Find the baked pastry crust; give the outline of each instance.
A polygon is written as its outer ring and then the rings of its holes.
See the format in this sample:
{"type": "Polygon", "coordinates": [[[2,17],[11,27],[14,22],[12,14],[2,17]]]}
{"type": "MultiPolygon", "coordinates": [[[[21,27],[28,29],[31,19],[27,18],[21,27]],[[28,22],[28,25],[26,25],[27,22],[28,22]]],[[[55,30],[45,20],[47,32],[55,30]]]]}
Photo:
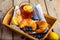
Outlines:
{"type": "Polygon", "coordinates": [[[20,24],[19,27],[21,28],[25,28],[23,27],[28,26],[32,27],[32,30],[36,30],[36,26],[37,26],[35,22],[31,19],[23,19],[20,24]]]}
{"type": "Polygon", "coordinates": [[[36,24],[38,25],[39,29],[36,30],[36,33],[40,33],[44,31],[48,26],[48,23],[45,21],[37,21],[36,24]]]}

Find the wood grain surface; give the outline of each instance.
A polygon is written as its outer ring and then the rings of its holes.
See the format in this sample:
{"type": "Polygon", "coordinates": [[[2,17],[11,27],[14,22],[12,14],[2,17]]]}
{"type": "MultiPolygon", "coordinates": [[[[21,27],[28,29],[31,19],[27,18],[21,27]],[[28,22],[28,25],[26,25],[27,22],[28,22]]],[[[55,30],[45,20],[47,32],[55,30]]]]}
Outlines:
{"type": "MultiPolygon", "coordinates": [[[[1,0],[0,3],[1,1],[0,6],[0,10],[1,10],[0,15],[1,23],[2,21],[2,20],[5,14],[12,5],[12,1],[10,0],[1,0]]],[[[3,25],[0,26],[1,27],[0,32],[1,30],[0,34],[1,32],[1,40],[10,40],[8,39],[12,40],[12,31],[7,28],[3,25]]]]}
{"type": "Polygon", "coordinates": [[[24,1],[26,1],[33,4],[39,4],[37,3],[41,4],[43,11],[43,12],[48,14],[58,19],[58,22],[53,30],[55,31],[53,32],[56,32],[59,36],[60,38],[60,0],[0,0],[0,39],[3,40],[26,40],[23,38],[21,38],[22,36],[13,31],[12,31],[8,28],[7,28],[3,25],[1,23],[3,18],[5,14],[11,6],[17,5],[24,1]]]}
{"type": "Polygon", "coordinates": [[[48,14],[58,19],[58,23],[56,25],[53,30],[55,32],[59,35],[59,39],[60,37],[60,0],[45,0],[48,12],[48,14]]]}

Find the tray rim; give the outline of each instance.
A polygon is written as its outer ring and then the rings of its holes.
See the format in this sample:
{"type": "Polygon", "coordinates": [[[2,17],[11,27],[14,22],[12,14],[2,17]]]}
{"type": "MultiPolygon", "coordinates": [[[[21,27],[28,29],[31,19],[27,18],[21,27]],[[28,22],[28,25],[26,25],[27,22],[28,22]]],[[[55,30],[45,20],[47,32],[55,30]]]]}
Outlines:
{"type": "MultiPolygon", "coordinates": [[[[50,18],[55,19],[55,22],[54,23],[47,33],[42,39],[45,39],[50,32],[54,27],[57,22],[57,19],[49,15],[47,16],[47,14],[44,14],[44,15],[50,18]],[[50,16],[51,17],[49,17],[49,16],[50,16]]],[[[9,27],[11,26],[7,24],[9,23],[5,23],[4,21],[6,17],[6,14],[5,17],[3,19],[2,24],[11,29],[15,31],[16,31],[21,34],[19,30],[18,32],[16,29],[9,27]]],[[[5,13],[7,14],[13,10],[14,8],[14,6],[13,6],[5,13]]],[[[33,37],[28,34],[28,37],[26,34],[25,37],[26,35],[29,39],[29,37],[33,39],[34,40],[38,40],[38,39],[33,37]]],[[[41,40],[40,38],[39,40],[41,40]]]]}

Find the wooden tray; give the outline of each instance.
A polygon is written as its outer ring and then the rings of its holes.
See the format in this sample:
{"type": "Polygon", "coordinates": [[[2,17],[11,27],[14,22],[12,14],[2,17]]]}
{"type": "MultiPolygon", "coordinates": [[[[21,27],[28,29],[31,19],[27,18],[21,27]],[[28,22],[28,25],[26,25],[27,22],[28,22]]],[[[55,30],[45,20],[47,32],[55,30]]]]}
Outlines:
{"type": "Polygon", "coordinates": [[[33,40],[42,40],[46,38],[49,33],[53,28],[57,21],[57,19],[46,14],[44,14],[44,16],[50,26],[49,25],[49,30],[48,31],[44,36],[43,38],[39,39],[35,38],[28,34],[17,28],[13,27],[12,28],[9,24],[13,14],[14,8],[14,6],[12,6],[8,11],[5,16],[3,20],[2,24],[11,29],[15,31],[20,34],[24,35],[24,36],[29,38],[33,40]]]}

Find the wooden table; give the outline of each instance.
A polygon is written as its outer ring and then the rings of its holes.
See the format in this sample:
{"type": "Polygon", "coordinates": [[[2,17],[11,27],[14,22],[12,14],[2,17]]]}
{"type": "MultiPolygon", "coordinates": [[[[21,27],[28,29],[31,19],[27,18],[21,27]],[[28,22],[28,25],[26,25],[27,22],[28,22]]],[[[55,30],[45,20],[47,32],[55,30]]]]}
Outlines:
{"type": "Polygon", "coordinates": [[[18,34],[11,30],[7,28],[3,25],[1,23],[5,14],[10,7],[14,5],[16,5],[23,1],[27,1],[33,4],[36,3],[42,4],[41,5],[44,13],[48,13],[47,14],[52,16],[58,19],[58,22],[53,30],[55,32],[59,35],[60,38],[60,26],[59,28],[60,24],[60,0],[29,0],[31,1],[27,0],[0,0],[0,40],[3,40],[1,39],[6,40],[24,40],[22,39],[21,39],[21,35],[18,34]]]}

